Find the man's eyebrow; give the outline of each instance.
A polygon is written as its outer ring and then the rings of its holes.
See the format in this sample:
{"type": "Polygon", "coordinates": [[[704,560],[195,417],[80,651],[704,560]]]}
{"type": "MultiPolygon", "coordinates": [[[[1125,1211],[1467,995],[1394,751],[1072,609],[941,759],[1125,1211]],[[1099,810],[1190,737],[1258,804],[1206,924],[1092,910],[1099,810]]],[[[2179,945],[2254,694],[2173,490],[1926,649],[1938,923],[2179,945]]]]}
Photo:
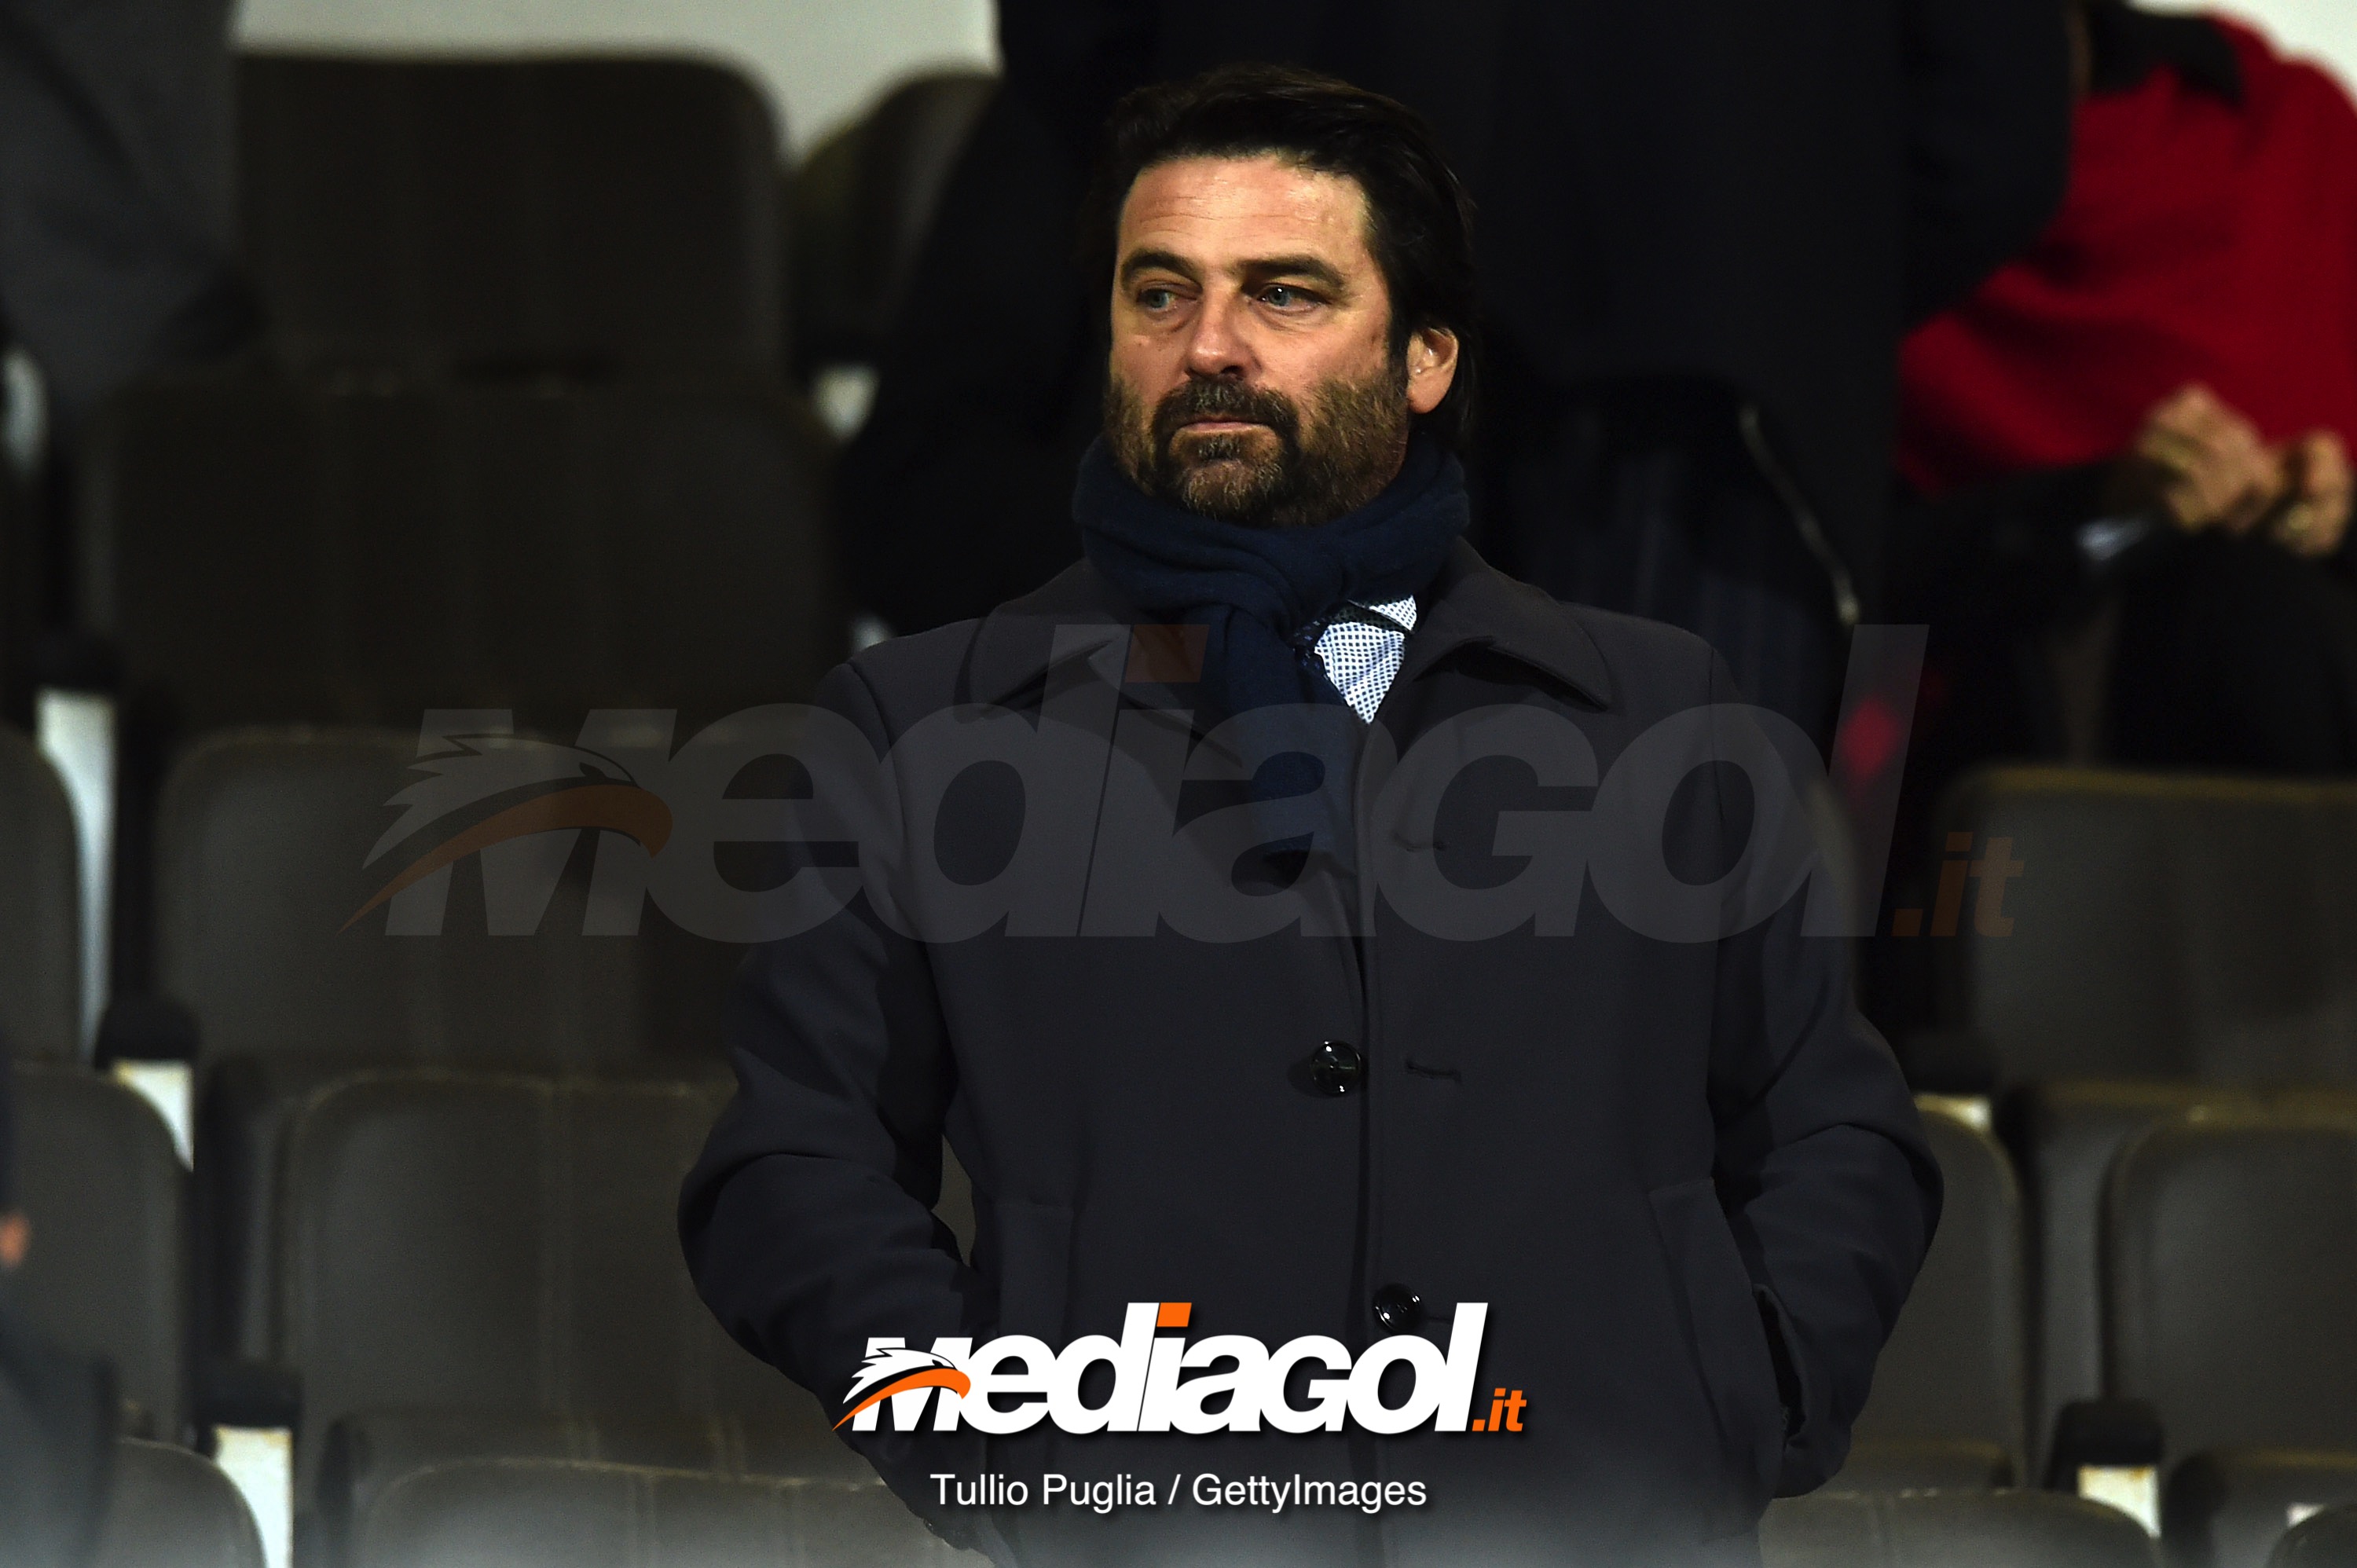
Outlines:
{"type": "Polygon", "coordinates": [[[1302,254],[1255,259],[1243,263],[1240,270],[1248,277],[1265,279],[1284,276],[1297,276],[1312,280],[1337,293],[1347,291],[1347,282],[1332,265],[1314,255],[1302,254]]]}
{"type": "Polygon", "coordinates": [[[1119,281],[1125,285],[1143,273],[1157,270],[1173,272],[1191,280],[1197,276],[1196,267],[1174,252],[1162,250],[1142,250],[1132,253],[1124,260],[1119,270],[1119,281]]]}

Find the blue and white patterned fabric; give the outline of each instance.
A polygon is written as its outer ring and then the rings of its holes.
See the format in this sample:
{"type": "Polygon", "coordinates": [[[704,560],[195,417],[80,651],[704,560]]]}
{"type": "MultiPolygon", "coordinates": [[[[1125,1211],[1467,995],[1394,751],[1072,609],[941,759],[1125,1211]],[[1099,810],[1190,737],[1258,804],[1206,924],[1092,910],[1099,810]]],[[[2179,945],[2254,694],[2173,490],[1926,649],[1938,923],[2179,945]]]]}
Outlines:
{"type": "Polygon", "coordinates": [[[1329,679],[1349,705],[1365,721],[1371,723],[1400,667],[1406,636],[1416,625],[1417,607],[1413,596],[1371,607],[1351,606],[1340,612],[1319,635],[1314,646],[1329,679]]]}

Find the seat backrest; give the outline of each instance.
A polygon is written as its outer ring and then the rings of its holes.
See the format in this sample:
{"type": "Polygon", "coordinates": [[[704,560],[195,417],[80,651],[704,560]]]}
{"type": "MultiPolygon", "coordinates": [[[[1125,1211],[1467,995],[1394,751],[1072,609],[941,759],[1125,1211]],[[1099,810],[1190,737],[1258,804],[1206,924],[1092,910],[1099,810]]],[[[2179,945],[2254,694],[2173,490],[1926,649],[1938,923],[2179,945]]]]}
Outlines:
{"type": "Polygon", "coordinates": [[[473,1460],[423,1469],[393,1484],[361,1524],[350,1568],[404,1568],[425,1563],[495,1563],[516,1568],[832,1568],[853,1563],[979,1565],[984,1559],[955,1551],[931,1535],[880,1482],[720,1477],[680,1471],[576,1461],[473,1460]]]}
{"type": "Polygon", "coordinates": [[[1945,1198],[1938,1231],[1905,1307],[1877,1366],[1872,1394],[1854,1430],[1860,1442],[1966,1442],[1994,1445],[2010,1459],[2016,1485],[2025,1480],[2026,1309],[2021,1205],[2010,1162],[1995,1140],[1949,1115],[1926,1115],[1925,1130],[1945,1180],[1945,1198]]]}
{"type": "Polygon", "coordinates": [[[127,1089],[75,1065],[18,1063],[16,1069],[19,1197],[34,1233],[27,1259],[11,1283],[11,1295],[47,1335],[73,1350],[107,1357],[115,1366],[118,1390],[156,1437],[178,1439],[187,1409],[187,1231],[185,1176],[167,1127],[146,1101],[127,1089]]]}
{"type": "Polygon", "coordinates": [[[703,1061],[714,1057],[721,994],[739,950],[683,933],[646,908],[635,935],[585,935],[599,859],[635,847],[618,836],[570,829],[514,838],[463,858],[393,902],[359,913],[427,851],[513,797],[513,789],[478,800],[456,779],[451,815],[436,818],[371,862],[378,840],[404,817],[388,805],[405,788],[456,775],[417,771],[418,732],[279,729],[219,733],[188,752],[168,779],[157,823],[157,963],[160,986],[196,1012],[208,1060],[255,1053],[366,1060],[573,1064],[670,1055],[703,1061]]]}
{"type": "Polygon", "coordinates": [[[2155,1541],[2126,1513],[2059,1492],[2014,1492],[1874,1494],[1825,1492],[1780,1500],[1770,1507],[1760,1531],[1764,1568],[2158,1568],[2159,1560],[2155,1541]]]}
{"type": "Polygon", "coordinates": [[[2222,1086],[2135,1080],[2065,1080],[2025,1087],[2007,1104],[2006,1139],[2023,1155],[2022,1175],[2035,1211],[2038,1352],[2030,1428],[2033,1474],[2043,1474],[2043,1447],[2064,1404],[2100,1397],[2104,1391],[2101,1234],[2106,1180],[2115,1156],[2145,1129],[2191,1112],[2258,1114],[2273,1109],[2339,1111],[2357,1116],[2357,1090],[2246,1090],[2222,1086]]]}
{"type": "Polygon", "coordinates": [[[1986,876],[1965,896],[1953,938],[1933,935],[1945,1021],[1973,1027],[1991,1042],[2005,1079],[2171,1078],[2238,1084],[2357,1082],[2357,786],[2149,775],[2046,768],[2002,768],[1965,779],[1940,811],[1943,832],[1971,833],[1971,848],[1947,856],[1971,873],[1999,857],[2020,865],[1981,930],[1986,876]]]}
{"type": "Polygon", "coordinates": [[[678,708],[683,726],[759,703],[801,700],[840,650],[823,521],[823,435],[780,396],[751,386],[631,381],[448,387],[403,381],[294,382],[231,372],[193,372],[141,383],[108,406],[89,452],[82,519],[87,621],[115,642],[134,696],[156,699],[188,733],[246,722],[415,723],[424,708],[511,707],[569,735],[590,708],[678,708]]]}
{"type": "Polygon", "coordinates": [[[727,1086],[444,1073],[422,1069],[348,1079],[314,1095],[295,1119],[282,1170],[277,1359],[302,1374],[304,1404],[297,1456],[306,1475],[315,1471],[321,1440],[340,1415],[375,1408],[627,1417],[723,1414],[808,1423],[811,1397],[729,1342],[694,1293],[674,1227],[677,1192],[724,1101],[727,1086]]]}
{"type": "Polygon", "coordinates": [[[958,71],[920,76],[898,87],[866,115],[836,133],[813,151],[794,177],[793,287],[796,359],[806,368],[844,361],[872,362],[910,278],[948,178],[997,82],[987,72],[958,71]]]}
{"type": "Polygon", "coordinates": [[[659,59],[401,59],[256,53],[242,59],[238,86],[243,246],[279,358],[296,368],[354,365],[476,372],[775,369],[779,331],[778,137],[760,93],[738,73],[706,62],[659,59]]]}
{"type": "Polygon", "coordinates": [[[2357,1450],[2357,1118],[2323,1112],[2265,1114],[2218,1110],[2195,1112],[2147,1131],[2124,1150],[2115,1163],[2105,1199],[2104,1279],[2107,1392],[2151,1402],[2161,1416],[2171,1460],[2224,1445],[2357,1450]]]}
{"type": "Polygon", "coordinates": [[[0,724],[0,1036],[20,1058],[71,1059],[81,1041],[79,854],[71,808],[55,769],[27,737],[0,724]]]}
{"type": "Polygon", "coordinates": [[[252,1511],[235,1486],[211,1461],[179,1446],[125,1438],[117,1441],[108,1506],[97,1552],[89,1568],[263,1568],[264,1558],[252,1511]]]}
{"type": "Polygon", "coordinates": [[[2277,1541],[2267,1561],[2267,1568],[2357,1568],[2357,1505],[2345,1505],[2316,1513],[2298,1523],[2277,1541]]]}

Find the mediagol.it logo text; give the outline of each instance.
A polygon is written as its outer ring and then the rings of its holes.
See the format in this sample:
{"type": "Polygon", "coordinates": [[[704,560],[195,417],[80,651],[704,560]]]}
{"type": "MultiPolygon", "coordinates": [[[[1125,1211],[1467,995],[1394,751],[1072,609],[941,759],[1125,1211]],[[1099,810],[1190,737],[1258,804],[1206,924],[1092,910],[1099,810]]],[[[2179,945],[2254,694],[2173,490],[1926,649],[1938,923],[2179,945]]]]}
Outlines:
{"type": "Polygon", "coordinates": [[[891,1431],[949,1433],[965,1427],[996,1436],[1022,1433],[1045,1421],[1071,1435],[1103,1433],[1340,1432],[1347,1423],[1386,1436],[1426,1427],[1439,1433],[1519,1433],[1527,1402],[1520,1390],[1496,1389],[1484,1414],[1474,1414],[1487,1303],[1458,1304],[1446,1348],[1417,1334],[1397,1334],[1378,1340],[1355,1356],[1339,1339],[1312,1334],[1271,1348],[1253,1337],[1220,1334],[1189,1340],[1191,1303],[1129,1303],[1119,1339],[1093,1334],[1072,1340],[1060,1353],[1037,1337],[1009,1334],[975,1346],[969,1337],[938,1337],[928,1352],[889,1337],[870,1338],[866,1362],[844,1398],[847,1409],[836,1424],[859,1432],[878,1432],[888,1408],[891,1431]],[[1112,1368],[1110,1391],[1099,1404],[1083,1402],[1082,1380],[1100,1363],[1112,1368]],[[1396,1367],[1409,1374],[1397,1403],[1385,1403],[1383,1389],[1396,1367]],[[1288,1385],[1306,1369],[1298,1404],[1288,1397],[1288,1385]]]}

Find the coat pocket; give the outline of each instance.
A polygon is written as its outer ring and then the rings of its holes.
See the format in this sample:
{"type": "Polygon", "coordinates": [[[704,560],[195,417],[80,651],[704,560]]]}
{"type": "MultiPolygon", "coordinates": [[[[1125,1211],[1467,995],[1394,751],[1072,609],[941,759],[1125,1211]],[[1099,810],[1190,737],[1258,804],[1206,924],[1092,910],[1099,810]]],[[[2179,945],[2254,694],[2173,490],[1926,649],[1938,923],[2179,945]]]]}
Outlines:
{"type": "Polygon", "coordinates": [[[991,1218],[999,1313],[994,1334],[1033,1336],[1058,1348],[1063,1339],[1069,1294],[1074,1214],[1069,1207],[992,1196],[985,1207],[991,1218]]]}
{"type": "Polygon", "coordinates": [[[1746,1481],[1762,1505],[1772,1491],[1781,1464],[1785,1426],[1771,1355],[1750,1279],[1709,1178],[1657,1188],[1649,1195],[1664,1256],[1684,1306],[1689,1350],[1718,1424],[1723,1449],[1731,1462],[1743,1466],[1746,1481]]]}

